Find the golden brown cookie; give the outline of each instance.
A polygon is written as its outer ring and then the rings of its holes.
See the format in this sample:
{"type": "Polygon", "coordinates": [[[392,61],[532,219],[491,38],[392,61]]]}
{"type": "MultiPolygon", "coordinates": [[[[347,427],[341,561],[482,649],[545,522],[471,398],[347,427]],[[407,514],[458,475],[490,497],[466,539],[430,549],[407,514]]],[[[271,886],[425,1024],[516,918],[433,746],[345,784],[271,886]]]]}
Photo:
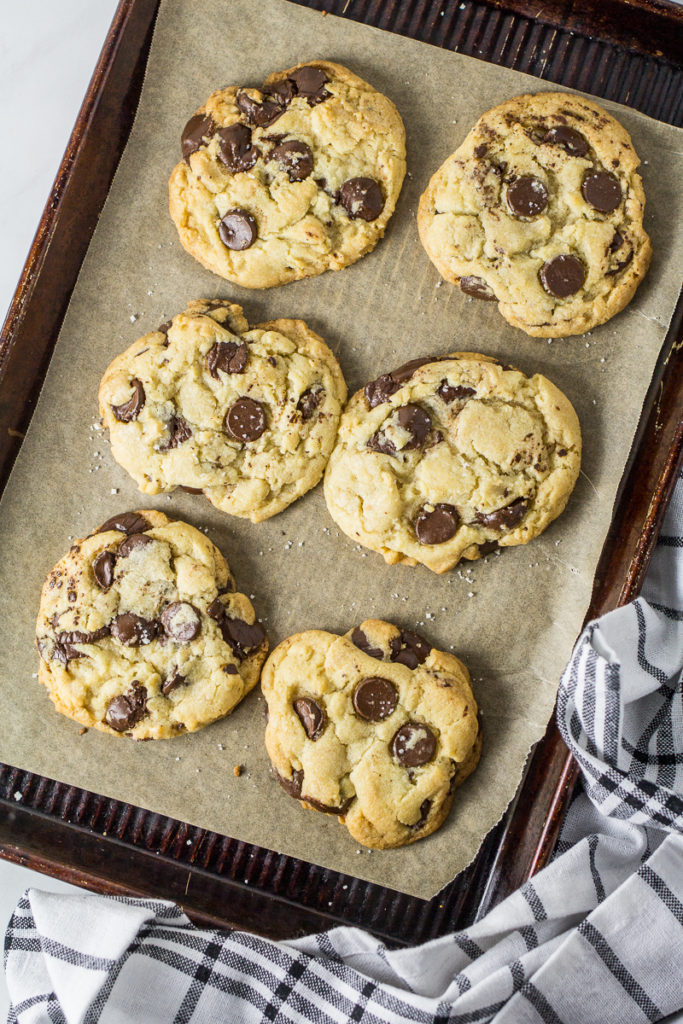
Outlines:
{"type": "Polygon", "coordinates": [[[285,790],[311,808],[338,815],[354,838],[367,846],[383,849],[409,844],[432,833],[443,823],[450,809],[455,790],[475,768],[480,757],[481,739],[476,705],[466,667],[456,656],[434,650],[424,638],[383,621],[368,620],[344,636],[313,630],[289,637],[272,652],[263,669],[262,688],[267,704],[266,746],[277,777],[285,790]]]}
{"type": "Polygon", "coordinates": [[[190,302],[187,309],[157,330],[142,337],[108,367],[99,388],[100,414],[110,434],[113,455],[146,494],[155,494],[181,486],[201,491],[220,510],[258,522],[277,514],[319,482],[335,440],[342,406],[346,399],[346,386],[337,361],[325,343],[301,320],[281,319],[249,328],[240,306],[218,300],[190,302]]]}
{"type": "Polygon", "coordinates": [[[499,310],[508,322],[535,337],[557,337],[580,334],[610,319],[627,305],[650,265],[651,243],[643,227],[644,193],[638,169],[640,162],[627,131],[591,99],[562,93],[547,92],[516,97],[483,114],[461,145],[433,176],[418,205],[418,228],[423,246],[443,277],[477,299],[497,301],[499,310]]]}
{"type": "Polygon", "coordinates": [[[76,542],[50,573],[43,588],[36,630],[41,660],[38,680],[47,687],[57,710],[82,724],[108,733],[142,739],[174,737],[186,731],[194,731],[230,713],[257,682],[269,643],[247,596],[236,591],[234,579],[221,552],[197,529],[152,509],[115,515],[88,537],[76,542]]]}
{"type": "Polygon", "coordinates": [[[328,510],[339,527],[352,539],[382,554],[388,563],[423,564],[439,574],[450,569],[462,558],[473,560],[495,548],[523,544],[538,536],[564,509],[580,470],[581,434],[577,416],[569,401],[548,379],[538,374],[528,378],[520,371],[476,353],[456,353],[439,358],[418,359],[376,379],[351,398],[342,417],[337,443],[329,460],[324,486],[328,510]]]}
{"type": "Polygon", "coordinates": [[[270,75],[261,88],[233,86],[215,92],[187,124],[182,135],[183,160],[173,170],[170,181],[170,211],[184,248],[208,269],[226,279],[250,288],[265,288],[347,266],[371,250],[383,234],[398,197],[405,172],[405,130],[397,110],[389,99],[339,64],[317,60],[270,75]]]}

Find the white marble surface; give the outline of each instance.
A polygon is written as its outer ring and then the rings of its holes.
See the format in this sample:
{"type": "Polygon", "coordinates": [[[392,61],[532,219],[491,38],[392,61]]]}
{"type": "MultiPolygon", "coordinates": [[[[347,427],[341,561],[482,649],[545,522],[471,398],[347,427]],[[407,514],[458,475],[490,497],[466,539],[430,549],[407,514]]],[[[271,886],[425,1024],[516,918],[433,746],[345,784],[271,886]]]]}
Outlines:
{"type": "MultiPolygon", "coordinates": [[[[0,43],[0,129],[4,144],[0,149],[0,310],[3,318],[14,290],[116,6],[116,0],[27,0],[23,3],[2,4],[0,43]],[[35,142],[22,146],[28,127],[35,142]]],[[[78,890],[61,882],[0,860],[0,935],[4,935],[7,922],[21,893],[31,885],[52,891],[78,890]]],[[[4,973],[0,972],[0,1020],[5,1021],[9,1008],[4,973]]]]}

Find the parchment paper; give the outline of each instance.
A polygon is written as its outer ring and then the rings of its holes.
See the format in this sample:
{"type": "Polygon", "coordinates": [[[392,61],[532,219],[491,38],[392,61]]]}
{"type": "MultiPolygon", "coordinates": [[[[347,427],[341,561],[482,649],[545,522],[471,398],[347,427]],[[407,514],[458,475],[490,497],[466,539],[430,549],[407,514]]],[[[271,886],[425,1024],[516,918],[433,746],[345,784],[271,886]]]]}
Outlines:
{"type": "Polygon", "coordinates": [[[682,133],[624,108],[616,108],[644,162],[648,225],[656,254],[648,277],[625,312],[587,336],[556,341],[534,340],[504,323],[494,305],[471,300],[441,280],[419,244],[415,222],[416,203],[432,172],[456,148],[480,113],[516,94],[550,88],[546,82],[278,0],[163,0],[137,120],[79,278],[39,403],[1,506],[0,573],[0,756],[4,762],[428,899],[468,863],[515,793],[530,746],[540,738],[551,715],[557,683],[587,608],[596,566],[646,390],[678,295],[681,248],[682,133]],[[389,567],[339,534],[327,513],[320,487],[265,524],[254,525],[219,513],[203,497],[181,494],[145,499],[111,457],[107,439],[97,428],[97,383],[111,359],[141,335],[184,308],[188,299],[216,296],[240,301],[251,323],[281,317],[302,317],[334,348],[352,392],[369,379],[419,355],[471,349],[550,377],[573,401],[584,431],[584,470],[566,512],[539,540],[437,578],[424,568],[389,567]],[[241,589],[250,595],[274,645],[289,634],[313,627],[342,633],[366,617],[386,618],[423,633],[436,646],[454,650],[469,664],[484,720],[484,752],[479,769],[458,793],[450,819],[433,837],[407,848],[386,852],[361,850],[335,819],[302,808],[273,781],[263,743],[263,699],[255,690],[227,720],[183,738],[139,744],[88,731],[56,713],[38,681],[33,634],[42,580],[73,539],[83,536],[119,509],[154,507],[204,528],[227,556],[241,589]],[[167,212],[167,178],[179,155],[179,132],[212,90],[228,83],[259,84],[270,71],[321,57],[340,61],[393,98],[406,122],[409,173],[387,235],[374,252],[349,269],[260,293],[234,287],[204,270],[182,250],[167,212]]]}

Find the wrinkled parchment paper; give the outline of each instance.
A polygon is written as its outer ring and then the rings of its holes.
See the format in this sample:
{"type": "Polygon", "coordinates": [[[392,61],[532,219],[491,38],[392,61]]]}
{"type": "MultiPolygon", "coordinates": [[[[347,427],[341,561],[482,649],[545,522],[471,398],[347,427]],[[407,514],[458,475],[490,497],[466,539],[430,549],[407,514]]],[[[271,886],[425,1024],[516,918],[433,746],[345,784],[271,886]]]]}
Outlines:
{"type": "Polygon", "coordinates": [[[34,419],[2,501],[0,549],[0,759],[14,765],[427,899],[467,865],[515,792],[530,746],[541,737],[552,711],[557,683],[588,606],[593,577],[642,404],[680,287],[682,132],[625,109],[616,108],[644,162],[647,222],[656,254],[648,277],[625,312],[587,336],[549,342],[530,338],[503,322],[494,305],[469,299],[441,280],[419,244],[414,211],[431,174],[458,145],[480,113],[516,94],[550,86],[515,72],[277,0],[163,0],[136,123],[81,272],[34,419]],[[339,534],[326,511],[321,486],[279,516],[257,526],[219,513],[203,497],[183,494],[145,498],[111,458],[107,439],[97,428],[97,384],[109,361],[137,338],[183,308],[189,299],[216,296],[241,302],[251,323],[278,317],[302,317],[325,338],[339,358],[351,392],[376,375],[420,355],[472,349],[550,376],[577,408],[585,438],[584,470],[565,514],[538,540],[436,578],[425,568],[389,567],[339,534]],[[469,664],[484,717],[484,752],[478,772],[459,791],[448,822],[432,837],[407,848],[386,852],[361,850],[334,818],[303,809],[273,781],[263,743],[263,700],[256,689],[229,718],[191,736],[140,744],[90,731],[80,737],[78,725],[55,713],[45,691],[38,686],[33,632],[42,580],[70,543],[121,509],[155,507],[204,528],[226,556],[269,631],[272,646],[293,632],[316,627],[342,633],[366,617],[386,618],[422,633],[437,647],[454,650],[469,664]],[[409,173],[386,236],[373,253],[348,269],[260,293],[235,287],[205,271],[182,250],[167,212],[167,178],[179,155],[179,132],[212,90],[229,83],[259,84],[269,72],[316,58],[337,59],[393,98],[406,123],[409,173]]]}

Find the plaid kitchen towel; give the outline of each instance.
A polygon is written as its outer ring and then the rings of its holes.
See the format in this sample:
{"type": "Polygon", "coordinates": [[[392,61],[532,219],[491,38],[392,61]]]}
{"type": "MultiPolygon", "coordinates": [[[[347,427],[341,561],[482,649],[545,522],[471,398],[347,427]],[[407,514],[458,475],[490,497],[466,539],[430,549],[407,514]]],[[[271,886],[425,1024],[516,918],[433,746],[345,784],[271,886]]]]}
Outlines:
{"type": "Polygon", "coordinates": [[[12,1004],[8,1024],[195,1024],[276,1022],[280,1024],[486,1024],[638,1024],[663,1020],[683,1022],[683,871],[683,483],[680,479],[641,599],[588,626],[559,685],[558,721],[584,772],[586,791],[571,806],[553,862],[475,925],[416,948],[392,951],[364,932],[346,927],[296,941],[275,943],[244,932],[207,931],[195,929],[177,906],[166,902],[55,895],[32,889],[22,898],[9,925],[5,943],[5,967],[12,1004]]]}

